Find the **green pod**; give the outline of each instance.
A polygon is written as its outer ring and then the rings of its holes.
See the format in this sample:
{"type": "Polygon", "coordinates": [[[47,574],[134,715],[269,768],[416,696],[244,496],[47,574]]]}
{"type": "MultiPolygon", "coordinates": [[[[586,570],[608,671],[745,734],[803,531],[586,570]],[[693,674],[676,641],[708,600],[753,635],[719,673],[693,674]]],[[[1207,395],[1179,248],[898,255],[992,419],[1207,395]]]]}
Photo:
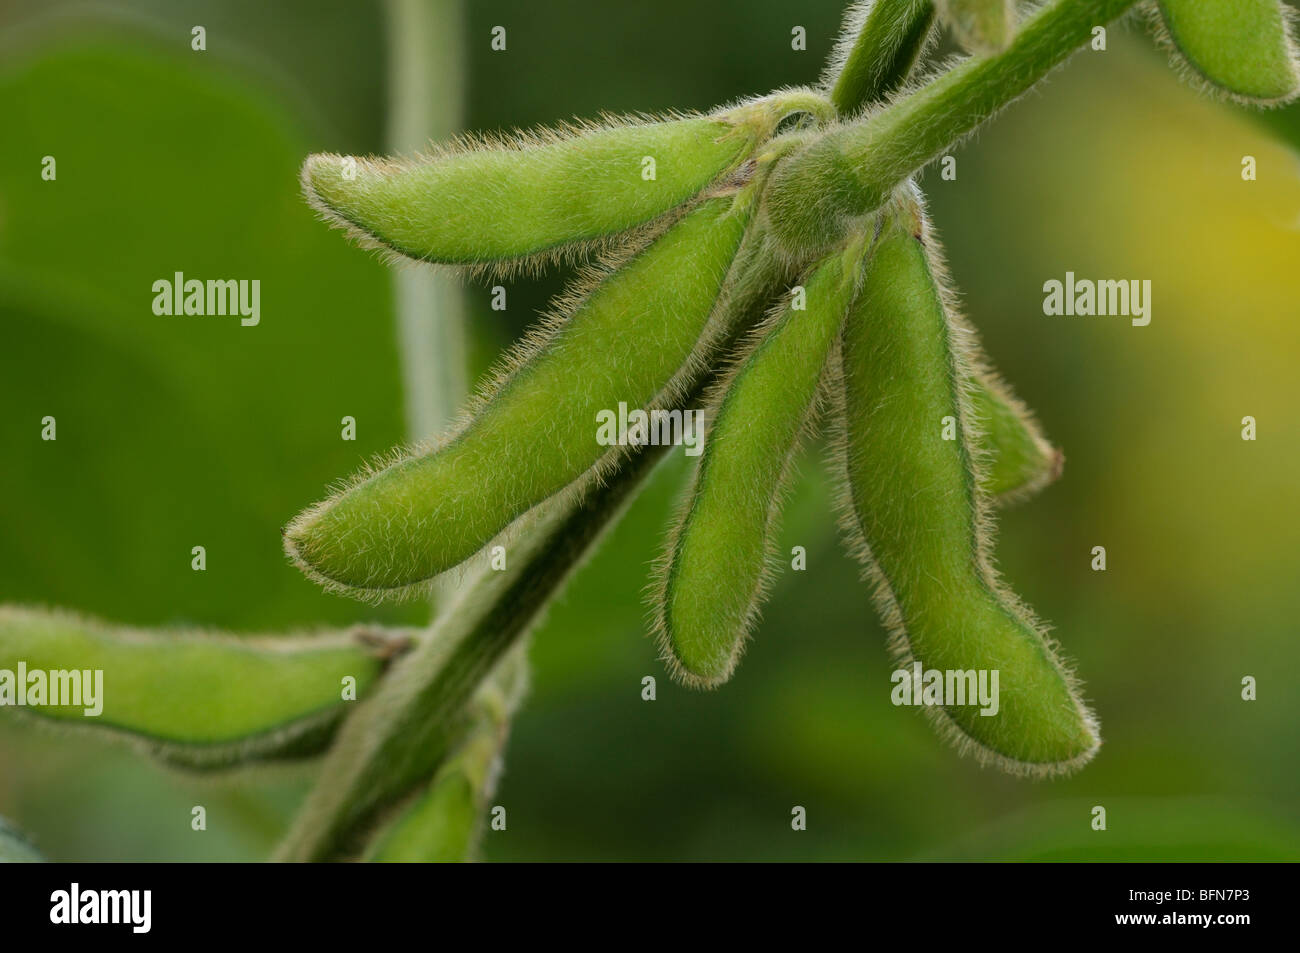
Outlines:
{"type": "Polygon", "coordinates": [[[914,663],[938,672],[982,672],[989,686],[998,673],[996,712],[988,716],[978,704],[946,704],[925,708],[957,746],[1012,772],[1044,774],[1069,771],[1090,759],[1099,745],[1096,722],[1079,698],[1076,685],[1030,612],[1002,586],[990,563],[990,531],[969,431],[970,401],[965,387],[973,375],[927,254],[924,217],[919,207],[910,204],[892,218],[875,246],[861,293],[846,320],[841,352],[843,438],[837,442],[845,526],[875,585],[876,601],[891,631],[893,649],[909,682],[914,663]],[[955,439],[943,439],[955,424],[955,439]]]}
{"type": "Polygon", "coordinates": [[[441,446],[369,474],[330,499],[304,512],[285,530],[286,549],[304,571],[327,587],[372,599],[418,585],[465,561],[528,509],[569,486],[594,466],[603,473],[627,452],[624,447],[601,444],[600,420],[620,407],[652,409],[671,407],[696,372],[690,357],[707,333],[724,281],[750,219],[748,193],[705,200],[618,269],[605,273],[583,296],[571,295],[566,315],[523,342],[461,428],[441,446]]]}
{"type": "Polygon", "coordinates": [[[511,677],[511,653],[523,654],[522,642],[563,587],[641,488],[669,448],[655,445],[638,448],[609,478],[582,496],[565,494],[548,501],[528,516],[504,571],[494,571],[478,563],[470,571],[472,580],[460,590],[455,601],[443,608],[427,636],[398,662],[359,711],[346,721],[325,760],[317,782],[275,856],[281,861],[316,862],[352,856],[381,817],[428,783],[440,764],[459,746],[477,704],[485,699],[484,681],[490,679],[500,692],[507,715],[522,691],[522,663],[511,677]]]}
{"type": "Polygon", "coordinates": [[[295,638],[251,639],[180,632],[150,632],[104,625],[69,613],[0,606],[0,705],[62,727],[96,729],[138,743],[152,754],[178,766],[200,769],[228,767],[239,763],[306,756],[321,750],[351,703],[344,698],[345,678],[355,679],[356,698],[374,683],[384,668],[383,655],[348,633],[295,638]],[[38,681],[45,685],[39,702],[33,692],[38,681]],[[17,695],[19,680],[29,683],[22,696],[17,695]],[[78,704],[52,705],[52,701],[80,700],[78,704]]]}
{"type": "Polygon", "coordinates": [[[346,229],[366,245],[420,261],[475,267],[551,260],[572,252],[583,252],[658,219],[740,170],[742,165],[786,116],[801,111],[829,117],[831,107],[819,93],[788,89],[717,114],[656,121],[630,120],[547,132],[500,141],[468,141],[456,147],[409,160],[313,155],[305,162],[301,176],[305,197],[327,220],[346,229]]]}
{"type": "Polygon", "coordinates": [[[457,748],[441,763],[428,787],[411,798],[373,835],[362,859],[370,862],[463,862],[475,859],[488,803],[494,792],[512,716],[522,700],[527,684],[527,641],[521,641],[501,663],[467,707],[467,722],[457,748]]]}
{"type": "Polygon", "coordinates": [[[375,838],[364,859],[370,862],[397,863],[422,862],[462,862],[472,859],[483,823],[483,814],[497,768],[506,726],[492,717],[481,717],[457,751],[440,766],[428,788],[416,796],[375,838]]]}
{"type": "Polygon", "coordinates": [[[1291,14],[1279,0],[1235,0],[1231,3],[1208,0],[1158,0],[1151,14],[1159,39],[1168,47],[1178,63],[1203,85],[1248,103],[1271,105],[1290,100],[1300,89],[1300,73],[1297,69],[1296,53],[1288,28],[1291,14]]]}
{"type": "MultiPolygon", "coordinates": [[[[482,821],[480,800],[471,772],[476,766],[469,763],[473,758],[471,752],[462,752],[442,766],[427,790],[416,798],[384,832],[364,859],[376,863],[458,863],[470,859],[482,821]]],[[[490,742],[480,738],[477,747],[486,747],[490,742]]]]}
{"type": "Polygon", "coordinates": [[[956,40],[967,50],[977,54],[987,54],[1005,49],[1014,34],[1015,12],[1012,0],[936,0],[939,16],[952,32],[956,40]]]}
{"type": "Polygon", "coordinates": [[[987,372],[976,372],[969,390],[968,421],[977,435],[975,443],[981,458],[979,489],[1000,503],[1010,503],[1025,498],[1056,479],[1060,475],[1064,461],[1063,454],[1046,440],[1037,423],[1024,405],[1010,393],[996,377],[987,372]]]}
{"type": "Polygon", "coordinates": [[[661,650],[680,679],[699,687],[713,687],[729,679],[759,611],[771,568],[782,494],[802,433],[812,415],[820,383],[860,272],[865,237],[818,265],[775,319],[760,330],[757,343],[722,382],[713,401],[704,452],[661,567],[655,619],[661,650]]]}

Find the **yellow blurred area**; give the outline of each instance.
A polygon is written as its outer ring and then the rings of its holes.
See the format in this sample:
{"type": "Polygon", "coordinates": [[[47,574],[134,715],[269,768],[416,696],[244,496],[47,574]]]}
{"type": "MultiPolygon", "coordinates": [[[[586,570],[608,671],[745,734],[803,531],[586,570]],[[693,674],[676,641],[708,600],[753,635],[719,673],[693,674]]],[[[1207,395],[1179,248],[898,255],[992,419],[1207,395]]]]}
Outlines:
{"type": "Polygon", "coordinates": [[[1105,412],[1079,408],[1080,423],[1091,420],[1110,451],[1104,473],[1070,452],[1069,433],[1052,434],[1066,445],[1067,476],[1115,483],[1105,494],[1106,526],[1130,530],[1123,552],[1113,555],[1126,570],[1112,582],[1133,589],[1133,597],[1193,600],[1223,591],[1231,606],[1233,580],[1272,600],[1293,583],[1300,529],[1300,390],[1295,367],[1300,354],[1300,158],[1242,112],[1200,96],[1179,82],[1141,35],[1113,34],[1108,53],[1080,52],[1044,91],[1017,106],[973,147],[997,149],[988,171],[1023,210],[1038,209],[1039,217],[1009,241],[1031,258],[1042,281],[1075,271],[1078,278],[1149,279],[1152,283],[1152,322],[1135,328],[1124,317],[1049,317],[1033,313],[1032,290],[1024,287],[1014,297],[1026,335],[1063,334],[1068,360],[1087,362],[1093,390],[1109,391],[1105,412]],[[1258,440],[1241,440],[1243,416],[1257,421],[1258,440]],[[1242,180],[1244,156],[1254,156],[1258,180],[1242,180]]]}

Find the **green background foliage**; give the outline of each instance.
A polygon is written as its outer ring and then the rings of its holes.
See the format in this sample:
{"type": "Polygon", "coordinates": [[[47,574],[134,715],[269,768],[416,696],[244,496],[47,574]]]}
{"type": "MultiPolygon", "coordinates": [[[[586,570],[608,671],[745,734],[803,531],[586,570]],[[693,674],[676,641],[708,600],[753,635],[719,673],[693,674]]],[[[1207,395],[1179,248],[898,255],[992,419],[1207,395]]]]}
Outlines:
{"type": "MultiPolygon", "coordinates": [[[[487,859],[1300,859],[1297,667],[1300,439],[1294,357],[1300,347],[1300,161],[1268,129],[1300,144],[1300,106],[1257,118],[1183,88],[1135,24],[1112,31],[1108,53],[1087,52],[958,152],[958,181],[923,180],[956,283],[991,357],[1068,456],[1064,478],[1031,504],[1002,512],[999,564],[1076,660],[1106,738],[1098,759],[1070,780],[1027,783],[955,758],[917,712],[891,707],[884,633],[836,536],[818,447],[804,455],[781,542],[808,548],[808,571],[782,574],[736,679],[714,694],[672,686],[649,640],[641,591],[686,468],[675,455],[534,637],[532,692],[515,723],[498,802],[509,809],[509,831],[487,833],[487,859]],[[1043,316],[1041,284],[1065,274],[1153,280],[1153,322],[1043,316]],[[1091,805],[1107,806],[1109,831],[1089,830],[1091,805]],[[1091,546],[1107,546],[1109,571],[1089,570],[1091,546]],[[1259,701],[1240,701],[1240,678],[1259,678],[1259,701]],[[1258,158],[1259,182],[1240,180],[1243,154],[1258,158]],[[808,831],[790,831],[791,806],[808,808],[808,831]],[[1258,442],[1239,439],[1244,414],[1259,420],[1258,442]],[[643,676],[658,678],[658,701],[641,701],[643,676]]],[[[0,602],[57,605],[131,625],[203,625],[251,632],[358,621],[421,622],[420,604],[377,609],[323,593],[284,561],[277,529],[333,481],[404,438],[390,284],[383,265],[316,222],[297,191],[297,166],[308,152],[382,153],[385,66],[380,8],[363,3],[145,2],[81,5],[24,0],[0,10],[0,100],[5,130],[0,182],[0,602]],[[179,269],[190,276],[261,278],[263,322],[153,316],[150,283],[179,269]],[[207,546],[208,571],[190,571],[190,546],[207,546]],[[58,442],[39,441],[43,415],[58,417],[58,442]],[[189,50],[191,25],[207,27],[207,53],[189,50]],[[343,414],[358,419],[356,443],[338,439],[343,414]],[[40,159],[57,157],[58,181],[41,181],[40,159]]],[[[841,4],[672,0],[646,5],[492,0],[468,4],[469,129],[508,129],[609,112],[700,107],[817,78],[838,26],[841,4]],[[489,30],[507,26],[509,52],[490,52],[489,30]],[[807,52],[789,48],[794,24],[807,28],[807,52]]],[[[264,769],[215,783],[186,777],[90,739],[44,732],[0,718],[0,813],[22,825],[50,859],[254,859],[266,856],[311,781],[310,767],[264,769]],[[208,807],[208,831],[189,830],[193,804],[208,807]]],[[[468,285],[476,374],[532,320],[565,276],[511,282],[508,312],[491,312],[485,286],[468,285]]]]}

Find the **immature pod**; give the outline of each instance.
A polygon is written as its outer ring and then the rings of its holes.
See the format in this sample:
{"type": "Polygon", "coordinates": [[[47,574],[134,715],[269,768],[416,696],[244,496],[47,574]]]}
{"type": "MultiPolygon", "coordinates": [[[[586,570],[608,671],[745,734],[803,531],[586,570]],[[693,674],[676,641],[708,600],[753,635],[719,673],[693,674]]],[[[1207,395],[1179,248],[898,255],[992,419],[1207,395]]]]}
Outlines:
{"type": "Polygon", "coordinates": [[[1300,90],[1300,79],[1294,43],[1289,33],[1290,10],[1279,0],[1234,0],[1230,3],[1205,0],[1159,0],[1150,7],[1151,19],[1158,38],[1170,51],[1176,63],[1202,85],[1243,102],[1269,105],[1288,101],[1300,90]]]}
{"type": "MultiPolygon", "coordinates": [[[[860,294],[846,321],[841,350],[842,439],[838,441],[838,464],[843,481],[844,524],[874,582],[876,601],[892,633],[892,647],[910,684],[915,663],[940,674],[945,686],[975,689],[966,672],[993,692],[992,705],[940,694],[927,710],[959,747],[1016,774],[1066,772],[1089,760],[1099,745],[1096,722],[1079,698],[1074,682],[1028,609],[1002,587],[990,563],[991,537],[971,441],[971,398],[962,390],[972,373],[927,252],[924,216],[911,202],[891,219],[876,244],[860,294]],[[955,440],[943,437],[955,424],[955,440]]],[[[919,679],[912,690],[925,700],[919,679]]]]}
{"type": "Polygon", "coordinates": [[[759,334],[756,344],[717,388],[708,416],[712,419],[701,460],[661,567],[655,614],[660,647],[678,677],[696,686],[713,687],[729,678],[739,658],[747,634],[757,618],[771,565],[783,489],[802,433],[812,415],[820,382],[856,285],[866,239],[864,235],[814,268],[804,286],[796,286],[793,298],[759,334]]]}
{"type": "Polygon", "coordinates": [[[313,155],[305,163],[301,179],[307,199],[331,222],[342,226],[365,244],[417,260],[467,266],[547,260],[568,251],[584,249],[658,219],[737,170],[787,113],[822,108],[825,102],[809,92],[789,91],[713,115],[680,117],[664,121],[620,120],[498,141],[466,142],[447,150],[409,160],[313,155]]]}
{"type": "Polygon", "coordinates": [[[456,863],[470,860],[482,822],[479,788],[484,763],[496,757],[497,748],[489,734],[475,735],[460,751],[441,766],[427,790],[417,796],[379,836],[364,858],[367,862],[390,863],[456,863]]]}
{"type": "MultiPolygon", "coordinates": [[[[99,729],[134,742],[165,761],[192,768],[221,768],[244,762],[303,756],[320,751],[350,703],[376,681],[384,667],[384,652],[367,643],[362,632],[292,638],[254,639],[180,632],[153,632],[104,625],[69,613],[0,606],[0,706],[65,727],[99,729]]],[[[391,652],[399,643],[385,643],[391,652]]]]}
{"type": "Polygon", "coordinates": [[[934,32],[935,9],[932,0],[892,0],[888,2],[857,0],[846,9],[841,35],[823,75],[823,83],[830,91],[830,99],[839,113],[846,116],[857,112],[865,106],[879,101],[900,87],[912,72],[934,32]]]}
{"type": "Polygon", "coordinates": [[[978,54],[985,54],[1000,51],[1009,44],[1014,32],[1015,12],[1012,0],[935,0],[940,18],[951,30],[955,38],[965,49],[978,54]]]}
{"type": "Polygon", "coordinates": [[[602,444],[601,419],[620,410],[670,407],[695,371],[688,361],[709,325],[722,285],[750,219],[749,204],[742,195],[708,199],[671,226],[652,244],[567,303],[566,314],[526,340],[459,430],[439,448],[401,460],[363,478],[334,497],[304,512],[286,530],[286,548],[303,570],[326,586],[372,599],[419,584],[465,561],[525,511],[571,484],[593,467],[609,468],[626,449],[602,444]]]}
{"type": "Polygon", "coordinates": [[[981,458],[979,489],[1000,503],[1014,502],[1032,494],[1059,476],[1064,460],[1062,453],[1047,441],[1037,423],[1022,402],[1015,398],[995,376],[988,372],[976,372],[968,391],[970,422],[977,433],[976,446],[981,458]]]}
{"type": "Polygon", "coordinates": [[[469,705],[469,724],[457,749],[442,762],[427,788],[412,798],[372,837],[363,859],[372,862],[461,862],[473,859],[485,820],[484,815],[494,791],[512,715],[523,694],[526,681],[526,643],[520,643],[469,705]]]}
{"type": "MultiPolygon", "coordinates": [[[[427,636],[396,664],[373,695],[342,727],[325,760],[318,781],[276,854],[278,860],[300,862],[333,860],[355,854],[360,837],[371,832],[378,818],[424,785],[464,737],[464,726],[485,679],[496,681],[546,608],[640,490],[668,448],[662,444],[637,448],[608,478],[585,495],[562,494],[548,501],[529,515],[504,570],[495,571],[479,566],[468,584],[458,589],[456,600],[443,608],[427,636]]],[[[505,678],[501,691],[506,699],[519,697],[518,682],[505,678]]]]}

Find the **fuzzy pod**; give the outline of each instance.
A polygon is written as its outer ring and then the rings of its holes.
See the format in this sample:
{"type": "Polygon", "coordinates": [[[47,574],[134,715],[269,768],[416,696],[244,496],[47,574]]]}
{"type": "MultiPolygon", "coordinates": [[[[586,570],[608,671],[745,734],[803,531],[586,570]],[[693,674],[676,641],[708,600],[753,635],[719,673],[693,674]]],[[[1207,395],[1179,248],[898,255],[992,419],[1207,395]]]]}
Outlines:
{"type": "Polygon", "coordinates": [[[803,433],[814,414],[817,392],[859,276],[865,237],[816,266],[796,292],[801,300],[788,302],[755,334],[753,346],[716,387],[707,414],[711,421],[700,462],[659,570],[660,580],[654,610],[659,647],[678,679],[699,687],[715,687],[730,678],[758,615],[771,570],[784,487],[803,433]]]}
{"type": "Polygon", "coordinates": [[[0,699],[15,706],[19,665],[28,675],[27,703],[11,710],[59,727],[98,730],[135,743],[162,760],[189,769],[219,769],[241,763],[308,756],[322,750],[351,702],[344,699],[344,678],[354,678],[357,698],[373,685],[384,669],[384,654],[400,643],[383,640],[385,651],[378,651],[368,630],[330,635],[256,639],[183,632],[145,631],[106,625],[69,613],[0,606],[0,699]],[[61,701],[68,699],[74,673],[82,704],[54,706],[52,671],[59,673],[61,701]],[[32,700],[30,681],[40,671],[47,688],[41,705],[32,700]]]}
{"type": "MultiPolygon", "coordinates": [[[[634,448],[611,472],[579,493],[561,492],[529,512],[515,528],[506,570],[490,571],[476,562],[469,571],[473,578],[439,616],[428,638],[396,664],[372,698],[344,725],[322,768],[320,779],[277,854],[277,859],[301,861],[333,859],[354,855],[363,836],[374,837],[375,820],[400,808],[462,741],[467,709],[484,678],[496,682],[515,650],[578,565],[584,560],[670,448],[662,444],[634,448]]],[[[712,376],[717,357],[762,316],[766,305],[789,277],[772,254],[769,240],[761,228],[747,230],[703,341],[693,358],[697,371],[683,388],[682,406],[691,406],[712,376]]],[[[519,695],[506,679],[503,691],[507,699],[519,695]]]]}
{"type": "Polygon", "coordinates": [[[382,863],[453,863],[473,860],[484,824],[484,814],[501,768],[501,754],[509,727],[508,721],[491,712],[477,711],[459,747],[440,765],[428,787],[410,798],[373,837],[363,856],[364,861],[382,863]]]}
{"type": "Polygon", "coordinates": [[[891,632],[891,646],[909,680],[914,661],[928,670],[998,674],[998,706],[991,717],[972,704],[926,707],[944,734],[962,749],[1015,774],[1067,773],[1090,759],[1100,743],[1095,720],[1081,700],[1074,680],[1031,612],[1001,584],[991,564],[991,527],[982,493],[969,388],[973,375],[959,328],[946,303],[938,263],[927,254],[926,224],[920,206],[909,202],[891,221],[876,244],[860,294],[846,320],[840,353],[840,427],[836,458],[842,484],[843,523],[874,584],[876,601],[891,632]],[[943,439],[955,420],[956,439],[943,439]]]}
{"type": "Polygon", "coordinates": [[[999,503],[1012,503],[1027,497],[1059,477],[1064,464],[1063,453],[1047,441],[1034,417],[994,374],[987,371],[976,371],[969,392],[969,411],[983,465],[980,469],[980,489],[999,503]]]}
{"type": "Polygon", "coordinates": [[[932,0],[857,0],[847,8],[839,40],[821,79],[838,113],[846,116],[857,112],[865,106],[879,101],[901,87],[917,64],[934,34],[935,9],[932,0]]]}
{"type": "Polygon", "coordinates": [[[345,722],[323,764],[317,781],[275,856],[281,861],[314,862],[355,856],[374,836],[376,824],[429,783],[441,764],[461,745],[487,680],[497,683],[506,700],[523,693],[517,679],[500,677],[546,609],[641,488],[669,448],[659,445],[637,448],[608,478],[584,495],[561,494],[527,515],[504,571],[494,571],[476,564],[473,577],[440,612],[426,638],[397,662],[369,699],[345,722]]]}
{"type": "Polygon", "coordinates": [[[951,30],[958,43],[969,52],[984,55],[1002,50],[1010,43],[1015,27],[1015,13],[1013,0],[935,0],[940,20],[951,30]]]}
{"type": "Polygon", "coordinates": [[[610,239],[651,223],[735,173],[785,116],[795,112],[825,112],[830,107],[814,93],[790,89],[710,116],[678,116],[664,120],[616,119],[494,140],[469,140],[414,159],[369,159],[325,154],[308,157],[301,174],[305,196],[327,221],[344,228],[364,245],[414,260],[472,267],[543,263],[606,244],[610,239]]]}
{"type": "Polygon", "coordinates": [[[1176,66],[1199,86],[1247,104],[1276,105],[1293,99],[1300,89],[1300,77],[1295,46],[1289,30],[1292,13],[1280,0],[1234,0],[1230,3],[1207,0],[1159,0],[1148,7],[1158,40],[1169,50],[1176,66]]]}
{"type": "MultiPolygon", "coordinates": [[[[823,79],[833,105],[844,116],[884,99],[904,83],[932,38],[936,11],[932,0],[898,0],[894,2],[859,0],[849,6],[840,38],[823,79]]],[[[1024,499],[1060,475],[1064,456],[1048,443],[1028,408],[1014,397],[993,371],[983,370],[977,374],[977,386],[972,393],[972,408],[980,424],[981,442],[987,462],[982,489],[1002,504],[1024,499]]],[[[950,14],[962,0],[948,0],[950,14]]],[[[1014,10],[1007,11],[1008,24],[1013,23],[1014,10]]]]}
{"type": "Polygon", "coordinates": [[[690,358],[708,329],[726,277],[750,219],[750,203],[724,196],[705,200],[627,262],[590,282],[587,293],[570,295],[562,313],[524,341],[457,431],[441,445],[367,474],[331,498],[301,514],[285,531],[286,549],[306,573],[329,588],[368,599],[403,593],[462,563],[530,508],[565,488],[594,467],[606,473],[627,451],[598,442],[599,415],[625,407],[651,409],[672,406],[696,371],[690,358]]]}
{"type": "Polygon", "coordinates": [[[496,758],[495,738],[486,733],[470,738],[463,748],[440,768],[426,791],[417,796],[378,837],[364,856],[364,861],[376,863],[458,863],[470,859],[482,821],[482,805],[479,793],[484,763],[496,758]]]}

